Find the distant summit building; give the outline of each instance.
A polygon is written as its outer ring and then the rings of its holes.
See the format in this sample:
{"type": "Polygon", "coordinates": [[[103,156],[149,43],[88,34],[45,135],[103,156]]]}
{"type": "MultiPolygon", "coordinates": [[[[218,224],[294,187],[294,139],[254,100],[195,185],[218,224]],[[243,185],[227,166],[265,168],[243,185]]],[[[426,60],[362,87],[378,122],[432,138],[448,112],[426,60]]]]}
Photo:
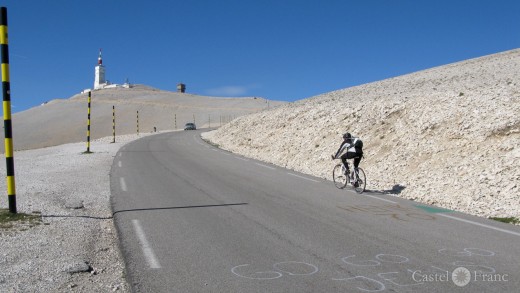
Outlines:
{"type": "Polygon", "coordinates": [[[92,90],[98,90],[103,89],[123,87],[124,88],[132,88],[133,86],[128,81],[128,77],[126,80],[124,84],[123,85],[117,84],[111,84],[110,81],[106,80],[105,71],[105,66],[103,65],[101,48],[98,57],[97,65],[95,67],[95,74],[94,85],[93,89],[86,89],[82,91],[82,93],[86,93],[92,90]]]}
{"type": "Polygon", "coordinates": [[[186,85],[182,83],[178,83],[180,84],[177,84],[177,92],[181,93],[185,93],[186,89],[186,85]]]}
{"type": "Polygon", "coordinates": [[[102,57],[101,50],[100,48],[97,66],[95,68],[95,74],[94,89],[99,89],[103,88],[108,85],[106,80],[105,77],[105,68],[103,64],[102,63],[102,57]]]}

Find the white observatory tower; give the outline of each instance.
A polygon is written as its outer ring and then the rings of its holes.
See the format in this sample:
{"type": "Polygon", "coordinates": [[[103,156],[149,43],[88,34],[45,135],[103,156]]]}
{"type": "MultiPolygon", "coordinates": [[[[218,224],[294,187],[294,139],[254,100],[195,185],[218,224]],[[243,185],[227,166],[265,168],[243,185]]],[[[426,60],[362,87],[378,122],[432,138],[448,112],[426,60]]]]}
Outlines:
{"type": "Polygon", "coordinates": [[[97,66],[95,68],[95,74],[94,89],[98,89],[102,88],[106,85],[105,74],[105,68],[102,63],[101,48],[99,52],[98,62],[97,66]]]}

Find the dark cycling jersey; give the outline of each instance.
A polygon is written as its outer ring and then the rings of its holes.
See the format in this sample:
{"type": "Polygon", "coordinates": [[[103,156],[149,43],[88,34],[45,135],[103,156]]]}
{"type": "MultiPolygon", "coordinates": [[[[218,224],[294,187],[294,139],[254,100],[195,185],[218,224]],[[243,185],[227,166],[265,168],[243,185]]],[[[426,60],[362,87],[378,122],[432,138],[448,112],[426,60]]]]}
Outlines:
{"type": "Polygon", "coordinates": [[[342,153],[346,150],[347,153],[351,153],[360,155],[364,154],[362,149],[363,145],[362,141],[358,138],[348,138],[343,141],[338,150],[335,156],[336,158],[342,153]]]}

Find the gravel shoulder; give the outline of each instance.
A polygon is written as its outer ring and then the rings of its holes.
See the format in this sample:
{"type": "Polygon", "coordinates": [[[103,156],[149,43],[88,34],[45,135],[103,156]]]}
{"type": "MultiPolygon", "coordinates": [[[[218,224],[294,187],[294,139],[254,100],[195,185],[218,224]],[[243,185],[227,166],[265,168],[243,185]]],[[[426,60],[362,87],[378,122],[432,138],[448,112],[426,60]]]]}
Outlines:
{"type": "MultiPolygon", "coordinates": [[[[0,228],[0,292],[129,292],[130,288],[125,280],[123,259],[119,251],[117,235],[113,222],[110,204],[110,193],[109,174],[113,159],[119,149],[126,143],[149,134],[117,136],[117,143],[111,143],[112,136],[90,142],[92,154],[82,154],[86,149],[86,143],[75,143],[40,149],[15,152],[16,195],[18,212],[41,217],[41,223],[33,225],[19,223],[9,228],[0,228]]],[[[4,192],[0,199],[0,207],[7,207],[6,185],[5,180],[0,183],[0,187],[4,192]]],[[[1,165],[0,169],[5,175],[5,164],[1,165]]]]}

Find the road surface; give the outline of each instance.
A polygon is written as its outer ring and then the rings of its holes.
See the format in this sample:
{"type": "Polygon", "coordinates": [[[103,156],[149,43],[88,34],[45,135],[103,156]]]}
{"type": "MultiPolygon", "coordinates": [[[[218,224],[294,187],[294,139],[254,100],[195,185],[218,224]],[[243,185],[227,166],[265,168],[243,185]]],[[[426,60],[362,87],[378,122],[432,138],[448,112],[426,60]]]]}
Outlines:
{"type": "Polygon", "coordinates": [[[382,193],[355,194],[352,190],[338,190],[332,182],[233,154],[206,143],[200,137],[200,131],[186,131],[153,135],[127,144],[116,154],[110,174],[113,212],[127,269],[127,276],[134,292],[517,292],[520,287],[520,227],[419,204],[382,193]]]}

